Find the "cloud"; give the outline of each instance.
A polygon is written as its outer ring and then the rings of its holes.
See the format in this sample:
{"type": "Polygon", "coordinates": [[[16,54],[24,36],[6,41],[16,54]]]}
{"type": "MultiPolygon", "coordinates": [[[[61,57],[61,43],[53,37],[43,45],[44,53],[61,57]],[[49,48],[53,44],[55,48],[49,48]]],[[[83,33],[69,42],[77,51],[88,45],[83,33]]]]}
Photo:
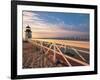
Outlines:
{"type": "Polygon", "coordinates": [[[39,15],[35,13],[31,12],[28,12],[24,11],[23,14],[23,24],[34,24],[32,23],[36,24],[34,23],[39,23],[43,21],[43,19],[41,19],[38,17],[39,15]]]}
{"type": "MultiPolygon", "coordinates": [[[[81,28],[77,27],[74,26],[76,25],[67,24],[59,18],[57,18],[53,16],[45,15],[47,16],[45,17],[49,16],[48,17],[53,19],[53,21],[54,19],[56,23],[47,22],[49,21],[40,17],[41,15],[38,14],[34,12],[30,12],[24,11],[23,14],[23,33],[25,33],[24,30],[25,32],[25,28],[27,25],[31,26],[32,30],[33,38],[48,38],[52,37],[50,38],[55,37],[61,37],[76,36],[85,36],[89,34],[87,32],[83,32],[82,33],[81,28]]],[[[82,24],[80,24],[80,26],[85,26],[82,24]]]]}

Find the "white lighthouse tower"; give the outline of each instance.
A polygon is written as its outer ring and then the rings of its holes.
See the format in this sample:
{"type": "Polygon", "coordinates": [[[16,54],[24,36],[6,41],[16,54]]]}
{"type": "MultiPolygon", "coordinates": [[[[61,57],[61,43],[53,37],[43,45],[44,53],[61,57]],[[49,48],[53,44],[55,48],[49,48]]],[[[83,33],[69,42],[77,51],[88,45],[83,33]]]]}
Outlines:
{"type": "Polygon", "coordinates": [[[30,26],[28,26],[30,25],[26,26],[25,35],[25,41],[27,41],[32,38],[32,32],[30,26]]]}

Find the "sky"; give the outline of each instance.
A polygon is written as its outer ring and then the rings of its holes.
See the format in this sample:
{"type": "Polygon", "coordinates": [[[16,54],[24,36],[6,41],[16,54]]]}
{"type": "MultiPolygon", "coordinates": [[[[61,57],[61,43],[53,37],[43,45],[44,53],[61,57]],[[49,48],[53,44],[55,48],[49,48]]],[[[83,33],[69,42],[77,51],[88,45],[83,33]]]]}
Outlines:
{"type": "Polygon", "coordinates": [[[23,11],[23,35],[24,33],[23,38],[25,35],[25,28],[28,24],[31,28],[32,32],[32,38],[60,38],[75,37],[81,37],[88,38],[89,36],[89,14],[75,13],[69,13],[65,12],[67,13],[57,12],[46,12],[40,11],[42,12],[38,11],[23,11]]]}

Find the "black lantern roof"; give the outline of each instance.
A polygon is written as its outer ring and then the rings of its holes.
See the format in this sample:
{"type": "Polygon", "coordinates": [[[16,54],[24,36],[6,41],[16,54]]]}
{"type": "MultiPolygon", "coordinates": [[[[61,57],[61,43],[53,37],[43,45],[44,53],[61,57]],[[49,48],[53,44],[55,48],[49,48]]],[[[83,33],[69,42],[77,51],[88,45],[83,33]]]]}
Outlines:
{"type": "Polygon", "coordinates": [[[30,28],[29,24],[27,27],[26,25],[26,28],[30,28]]]}

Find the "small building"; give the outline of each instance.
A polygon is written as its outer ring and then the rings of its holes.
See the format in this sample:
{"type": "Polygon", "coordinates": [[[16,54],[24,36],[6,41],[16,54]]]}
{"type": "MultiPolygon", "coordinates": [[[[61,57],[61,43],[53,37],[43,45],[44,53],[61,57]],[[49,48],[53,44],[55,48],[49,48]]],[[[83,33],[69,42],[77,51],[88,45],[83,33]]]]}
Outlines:
{"type": "Polygon", "coordinates": [[[27,41],[32,38],[32,33],[31,28],[28,24],[28,26],[26,26],[25,35],[25,40],[27,41]]]}

